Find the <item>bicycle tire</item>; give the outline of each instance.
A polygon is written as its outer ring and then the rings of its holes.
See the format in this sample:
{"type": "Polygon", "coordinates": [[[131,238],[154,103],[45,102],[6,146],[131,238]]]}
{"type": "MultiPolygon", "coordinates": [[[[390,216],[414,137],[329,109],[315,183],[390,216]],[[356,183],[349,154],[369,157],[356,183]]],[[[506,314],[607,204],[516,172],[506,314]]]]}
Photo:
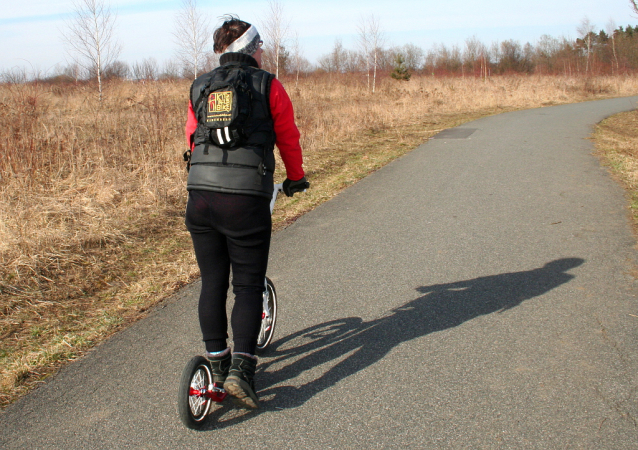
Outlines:
{"type": "Polygon", "coordinates": [[[266,278],[266,288],[264,295],[268,295],[267,304],[271,314],[269,314],[264,310],[262,314],[262,320],[257,345],[257,351],[264,351],[271,342],[274,334],[278,311],[277,296],[273,282],[268,278],[266,278]]]}
{"type": "Polygon", "coordinates": [[[207,389],[212,382],[212,376],[209,363],[203,356],[195,356],[188,362],[183,371],[180,383],[177,403],[179,416],[183,424],[190,429],[200,429],[205,423],[211,404],[211,400],[205,397],[191,395],[191,388],[198,390],[207,389]]]}

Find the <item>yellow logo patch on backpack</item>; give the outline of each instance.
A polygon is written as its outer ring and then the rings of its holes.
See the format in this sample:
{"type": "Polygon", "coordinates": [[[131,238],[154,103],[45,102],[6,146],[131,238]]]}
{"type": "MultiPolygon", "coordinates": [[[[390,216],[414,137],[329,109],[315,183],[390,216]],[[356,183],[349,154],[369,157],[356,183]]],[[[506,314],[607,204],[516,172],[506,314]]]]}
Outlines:
{"type": "Polygon", "coordinates": [[[207,122],[230,120],[232,117],[233,95],[233,91],[225,91],[221,92],[211,92],[208,99],[207,118],[207,122]]]}
{"type": "Polygon", "coordinates": [[[211,143],[222,148],[231,148],[240,146],[247,138],[244,127],[251,114],[252,102],[252,92],[249,83],[251,81],[240,67],[226,68],[222,67],[213,71],[213,75],[204,86],[200,87],[200,94],[193,106],[199,123],[205,127],[211,143]]]}

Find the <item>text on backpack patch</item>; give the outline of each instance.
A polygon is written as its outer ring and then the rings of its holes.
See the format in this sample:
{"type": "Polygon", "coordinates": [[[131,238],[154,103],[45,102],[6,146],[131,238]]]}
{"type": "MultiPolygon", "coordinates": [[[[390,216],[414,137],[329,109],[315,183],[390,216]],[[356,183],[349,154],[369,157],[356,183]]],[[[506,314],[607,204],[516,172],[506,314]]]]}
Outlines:
{"type": "Polygon", "coordinates": [[[228,119],[232,117],[231,113],[233,101],[233,95],[232,91],[225,91],[221,92],[212,92],[209,96],[208,101],[207,122],[228,119]]]}

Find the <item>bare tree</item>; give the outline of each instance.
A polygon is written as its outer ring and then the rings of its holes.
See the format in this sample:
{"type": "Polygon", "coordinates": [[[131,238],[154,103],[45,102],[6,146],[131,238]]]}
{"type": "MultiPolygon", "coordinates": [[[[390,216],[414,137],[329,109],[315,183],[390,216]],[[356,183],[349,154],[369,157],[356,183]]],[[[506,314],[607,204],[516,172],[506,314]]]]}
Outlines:
{"type": "Polygon", "coordinates": [[[476,65],[480,63],[482,48],[483,44],[474,36],[465,40],[465,49],[463,52],[462,61],[463,59],[463,67],[468,66],[469,71],[473,74],[475,73],[476,65]]]}
{"type": "Polygon", "coordinates": [[[181,73],[180,66],[179,62],[175,60],[169,60],[164,63],[163,68],[159,76],[159,79],[176,79],[180,78],[181,73]]]}
{"type": "Polygon", "coordinates": [[[126,79],[131,72],[130,66],[125,62],[117,60],[106,66],[103,73],[103,77],[108,80],[109,79],[126,79]]]}
{"type": "Polygon", "coordinates": [[[638,14],[638,0],[629,0],[630,5],[634,13],[638,14]]]}
{"type": "Polygon", "coordinates": [[[155,80],[158,78],[159,68],[157,61],[153,58],[148,58],[139,63],[133,64],[132,68],[133,76],[136,80],[144,82],[147,81],[155,80]]]}
{"type": "Polygon", "coordinates": [[[416,71],[422,68],[425,55],[423,49],[413,44],[409,43],[401,47],[401,52],[405,59],[405,65],[409,70],[416,71]]]}
{"type": "Polygon", "coordinates": [[[366,18],[362,15],[358,27],[358,44],[363,54],[366,66],[366,70],[368,81],[368,89],[370,89],[370,67],[373,72],[372,87],[372,93],[375,93],[376,81],[376,75],[380,56],[383,51],[384,37],[379,20],[372,14],[366,18]]]}
{"type": "Polygon", "coordinates": [[[285,19],[283,4],[277,0],[269,0],[268,4],[268,8],[265,14],[265,19],[262,24],[263,28],[263,32],[267,42],[266,46],[271,50],[276,77],[279,77],[280,59],[282,48],[289,32],[289,21],[285,19]]]}
{"type": "Polygon", "coordinates": [[[332,70],[330,71],[340,73],[344,72],[347,55],[346,51],[343,46],[341,39],[337,38],[335,41],[333,50],[330,55],[330,58],[332,70]]]}
{"type": "Polygon", "coordinates": [[[377,69],[379,57],[384,43],[384,37],[379,20],[374,15],[370,15],[368,22],[368,31],[370,38],[373,72],[372,93],[375,93],[377,69]]]}
{"type": "Polygon", "coordinates": [[[370,41],[371,39],[367,21],[365,17],[361,16],[358,27],[358,45],[360,49],[363,56],[366,68],[367,90],[370,91],[370,51],[371,45],[370,41]]]}
{"type": "Polygon", "coordinates": [[[84,70],[80,65],[76,63],[71,63],[73,64],[69,64],[64,68],[62,73],[67,76],[75,81],[76,85],[82,77],[84,70]]]}
{"type": "Polygon", "coordinates": [[[353,73],[361,71],[363,66],[363,58],[361,53],[344,48],[340,38],[336,38],[333,49],[329,54],[321,56],[318,61],[319,68],[327,72],[338,73],[353,73]]]}
{"type": "Polygon", "coordinates": [[[607,32],[611,39],[612,43],[612,53],[614,60],[612,64],[612,75],[614,72],[614,65],[617,73],[619,68],[619,64],[616,49],[616,39],[615,41],[617,25],[614,20],[610,18],[606,26],[607,32]]]}
{"type": "Polygon", "coordinates": [[[587,47],[586,71],[588,74],[590,70],[590,61],[592,42],[592,35],[594,30],[594,26],[589,19],[590,18],[585,17],[577,28],[577,30],[582,39],[585,43],[587,47]]]}
{"type": "Polygon", "coordinates": [[[302,52],[302,48],[299,41],[299,37],[298,32],[295,32],[294,38],[292,44],[291,50],[292,62],[293,69],[296,73],[296,85],[298,85],[299,78],[299,74],[301,69],[303,56],[302,52]]]}
{"type": "Polygon", "coordinates": [[[478,40],[477,36],[474,36],[465,40],[465,48],[462,57],[463,66],[467,65],[470,73],[476,76],[478,70],[478,74],[482,79],[487,79],[488,55],[488,50],[485,44],[478,40]]]}
{"type": "Polygon", "coordinates": [[[460,47],[455,45],[450,48],[446,47],[443,43],[438,45],[434,45],[434,49],[431,52],[430,59],[436,72],[442,72],[448,74],[457,73],[460,69],[462,72],[464,61],[460,47]]]}
{"type": "Polygon", "coordinates": [[[201,68],[205,63],[207,59],[207,53],[210,53],[209,45],[212,35],[210,20],[197,8],[197,0],[181,0],[182,6],[175,19],[175,29],[173,33],[175,43],[178,47],[177,52],[177,57],[184,67],[188,67],[188,70],[196,79],[201,68]]]}
{"type": "Polygon", "coordinates": [[[63,39],[68,46],[67,50],[74,61],[83,67],[90,73],[97,77],[100,103],[103,97],[102,76],[105,68],[114,62],[121,52],[121,47],[114,37],[114,31],[116,16],[111,13],[109,6],[105,5],[104,0],[75,0],[74,5],[74,16],[67,24],[67,30],[63,34],[63,39]]]}

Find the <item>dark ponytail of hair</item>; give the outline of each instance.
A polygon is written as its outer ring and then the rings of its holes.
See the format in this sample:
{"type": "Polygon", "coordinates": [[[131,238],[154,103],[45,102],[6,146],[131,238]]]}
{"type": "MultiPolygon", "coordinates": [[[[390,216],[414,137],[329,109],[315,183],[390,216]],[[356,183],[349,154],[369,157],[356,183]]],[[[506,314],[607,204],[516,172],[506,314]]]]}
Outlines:
{"type": "Polygon", "coordinates": [[[215,30],[213,37],[214,41],[214,53],[223,53],[226,48],[233,42],[244,34],[251,26],[251,24],[241,20],[237,17],[232,15],[225,15],[220,18],[225,21],[219,28],[215,30]]]}

